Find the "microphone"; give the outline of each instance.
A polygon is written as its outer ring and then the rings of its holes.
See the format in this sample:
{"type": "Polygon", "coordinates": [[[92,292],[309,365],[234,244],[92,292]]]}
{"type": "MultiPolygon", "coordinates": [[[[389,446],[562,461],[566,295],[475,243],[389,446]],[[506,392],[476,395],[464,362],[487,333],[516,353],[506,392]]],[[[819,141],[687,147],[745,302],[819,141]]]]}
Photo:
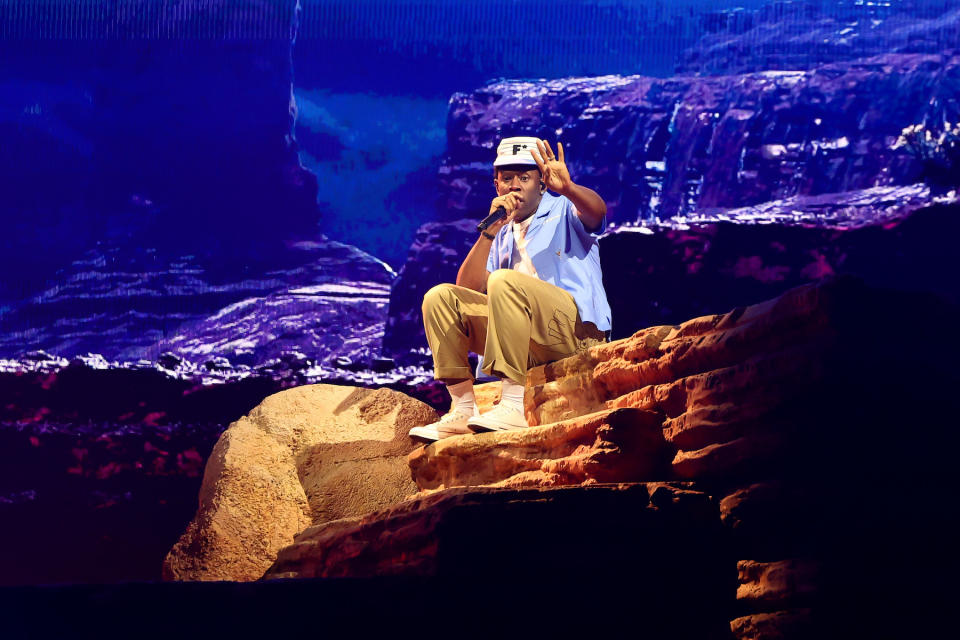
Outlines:
{"type": "Polygon", "coordinates": [[[477,231],[480,232],[484,231],[492,224],[506,217],[507,213],[505,207],[499,206],[494,212],[489,215],[477,225],[477,231]]]}

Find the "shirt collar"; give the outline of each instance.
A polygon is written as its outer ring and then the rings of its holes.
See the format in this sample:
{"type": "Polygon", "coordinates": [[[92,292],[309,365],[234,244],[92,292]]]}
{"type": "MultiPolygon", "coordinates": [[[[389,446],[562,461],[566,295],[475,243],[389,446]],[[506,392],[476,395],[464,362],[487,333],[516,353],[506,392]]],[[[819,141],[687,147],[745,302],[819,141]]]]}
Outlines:
{"type": "Polygon", "coordinates": [[[537,210],[533,217],[540,218],[547,216],[551,211],[550,202],[555,198],[547,192],[545,192],[542,197],[537,210]]]}

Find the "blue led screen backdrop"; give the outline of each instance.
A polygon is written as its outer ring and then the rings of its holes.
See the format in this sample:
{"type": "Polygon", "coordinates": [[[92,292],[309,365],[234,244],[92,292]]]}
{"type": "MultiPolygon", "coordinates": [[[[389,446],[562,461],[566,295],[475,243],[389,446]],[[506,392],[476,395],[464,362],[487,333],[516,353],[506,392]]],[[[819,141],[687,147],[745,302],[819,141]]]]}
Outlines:
{"type": "MultiPolygon", "coordinates": [[[[67,358],[89,352],[120,360],[155,359],[165,351],[196,357],[211,354],[259,364],[256,321],[235,315],[234,335],[221,335],[204,320],[231,306],[291,287],[354,277],[345,261],[344,272],[264,278],[264,274],[314,260],[302,253],[322,235],[369,253],[363,279],[379,297],[405,263],[416,231],[425,223],[475,217],[488,193],[476,188],[462,203],[451,171],[469,161],[471,185],[481,181],[492,138],[523,128],[566,143],[585,176],[613,204],[611,220],[622,223],[755,205],[799,194],[849,192],[850,188],[918,182],[915,159],[890,151],[888,141],[909,124],[951,119],[955,103],[940,96],[949,58],[924,60],[902,70],[877,57],[887,53],[943,55],[957,42],[956,10],[946,2],[812,2],[680,3],[611,1],[551,3],[556,16],[536,2],[352,2],[328,0],[321,2],[3,2],[4,112],[2,267],[10,276],[0,284],[0,354],[12,358],[38,348],[67,358]],[[582,127],[609,107],[597,92],[612,94],[633,74],[651,79],[643,97],[656,114],[614,113],[598,132],[582,127]],[[531,103],[509,106],[514,123],[496,120],[495,100],[508,93],[531,103]],[[463,123],[457,119],[480,106],[475,91],[490,107],[490,116],[463,123]],[[612,76],[578,93],[565,78],[612,76]],[[683,110],[695,107],[712,122],[702,130],[683,110]],[[559,103],[534,100],[544,91],[565,93],[559,103]],[[850,64],[867,59],[880,69],[874,76],[850,64]],[[770,175],[800,163],[806,167],[781,180],[770,175]],[[142,282],[120,283],[111,263],[125,274],[142,282]],[[889,110],[877,107],[872,90],[891,102],[889,110]],[[925,65],[942,69],[921,78],[914,69],[925,65]],[[858,146],[881,145],[879,160],[858,146]],[[529,85],[491,84],[510,79],[534,80],[529,85]],[[532,109],[552,110],[533,124],[532,109]],[[774,103],[776,93],[793,92],[782,105],[774,103]]],[[[311,358],[337,355],[313,337],[311,358]]],[[[305,318],[290,331],[302,332],[331,318],[305,318]]],[[[343,355],[370,359],[377,348],[343,355]]]]}
{"type": "MultiPolygon", "coordinates": [[[[574,177],[606,198],[611,225],[600,245],[616,337],[771,298],[796,285],[848,273],[882,286],[926,290],[957,303],[952,267],[960,112],[960,7],[950,0],[677,0],[483,0],[205,0],[0,0],[0,424],[5,454],[0,509],[40,509],[44,486],[83,513],[148,512],[162,525],[123,561],[15,566],[5,582],[152,577],[145,549],[167,548],[189,518],[202,463],[220,430],[278,388],[318,381],[398,387],[441,407],[419,318],[422,294],[436,283],[452,280],[493,194],[491,165],[498,138],[526,134],[564,143],[574,177]],[[156,506],[174,489],[189,498],[156,506]],[[105,432],[125,445],[107,451],[105,432]],[[76,481],[67,491],[51,477],[76,481]]],[[[90,544],[105,551],[108,544],[91,533],[90,544]]]]}

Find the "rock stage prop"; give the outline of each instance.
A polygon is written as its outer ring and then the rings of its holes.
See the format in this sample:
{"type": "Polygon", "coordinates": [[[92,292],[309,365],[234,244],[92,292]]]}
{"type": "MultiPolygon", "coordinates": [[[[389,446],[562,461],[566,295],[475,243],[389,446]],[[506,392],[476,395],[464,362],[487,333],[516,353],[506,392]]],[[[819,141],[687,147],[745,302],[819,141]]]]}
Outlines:
{"type": "MultiPolygon", "coordinates": [[[[603,584],[636,593],[645,623],[671,618],[677,637],[804,638],[861,621],[880,625],[876,607],[905,607],[909,601],[907,580],[935,580],[937,561],[949,547],[956,508],[948,497],[949,458],[958,438],[947,423],[957,408],[949,390],[956,384],[957,346],[934,341],[934,335],[957,324],[957,308],[932,295],[874,289],[852,279],[839,278],[796,288],[773,300],[670,326],[656,326],[529,372],[526,399],[529,430],[455,437],[420,448],[405,442],[397,425],[390,456],[405,451],[417,493],[401,501],[399,483],[394,504],[357,503],[352,513],[314,508],[324,490],[304,482],[299,495],[291,463],[284,462],[294,498],[273,497],[276,507],[300,511],[243,579],[255,579],[262,566],[267,579],[407,577],[499,580],[523,588],[544,581],[565,585],[603,584]],[[681,624],[671,616],[685,610],[681,624]],[[364,515],[362,504],[378,507],[364,515]]],[[[261,506],[268,489],[253,484],[229,486],[221,460],[235,458],[239,475],[245,471],[232,443],[259,409],[227,430],[208,466],[204,487],[220,486],[219,504],[234,505],[237,526],[276,526],[261,506]]],[[[197,566],[190,579],[222,577],[227,561],[209,555],[201,567],[182,541],[167,560],[197,566]]],[[[287,405],[282,411],[291,424],[275,428],[309,440],[315,424],[287,405]]],[[[405,400],[408,414],[390,414],[407,425],[430,419],[428,412],[405,400]]],[[[384,474],[353,473],[355,486],[382,485],[384,474]]],[[[203,506],[185,539],[201,530],[210,506],[203,506]]],[[[298,465],[300,479],[324,471],[298,465]]],[[[487,386],[480,401],[489,407],[495,393],[487,386]]],[[[267,402],[284,407],[283,395],[267,402]]],[[[310,386],[293,391],[309,396],[310,386]]]]}
{"type": "Polygon", "coordinates": [[[278,550],[290,544],[294,536],[316,520],[327,521],[363,514],[393,504],[414,490],[403,455],[409,450],[408,429],[436,420],[436,411],[418,401],[388,389],[373,390],[310,384],[270,396],[251,413],[232,424],[221,437],[208,460],[200,493],[200,510],[164,562],[163,578],[183,580],[254,580],[262,576],[275,559],[278,550]]]}

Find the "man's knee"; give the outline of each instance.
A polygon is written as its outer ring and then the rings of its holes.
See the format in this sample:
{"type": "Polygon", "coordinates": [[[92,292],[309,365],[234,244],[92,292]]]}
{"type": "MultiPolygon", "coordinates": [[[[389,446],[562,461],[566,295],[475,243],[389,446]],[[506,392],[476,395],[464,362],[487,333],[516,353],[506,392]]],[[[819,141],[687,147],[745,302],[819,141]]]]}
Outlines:
{"type": "Polygon", "coordinates": [[[431,288],[424,296],[422,304],[422,313],[426,316],[430,310],[434,309],[441,305],[449,303],[452,295],[452,288],[454,285],[447,283],[441,283],[431,288]]]}
{"type": "Polygon", "coordinates": [[[495,297],[512,288],[516,285],[518,272],[510,269],[498,269],[490,274],[487,283],[487,292],[489,297],[495,297]]]}

